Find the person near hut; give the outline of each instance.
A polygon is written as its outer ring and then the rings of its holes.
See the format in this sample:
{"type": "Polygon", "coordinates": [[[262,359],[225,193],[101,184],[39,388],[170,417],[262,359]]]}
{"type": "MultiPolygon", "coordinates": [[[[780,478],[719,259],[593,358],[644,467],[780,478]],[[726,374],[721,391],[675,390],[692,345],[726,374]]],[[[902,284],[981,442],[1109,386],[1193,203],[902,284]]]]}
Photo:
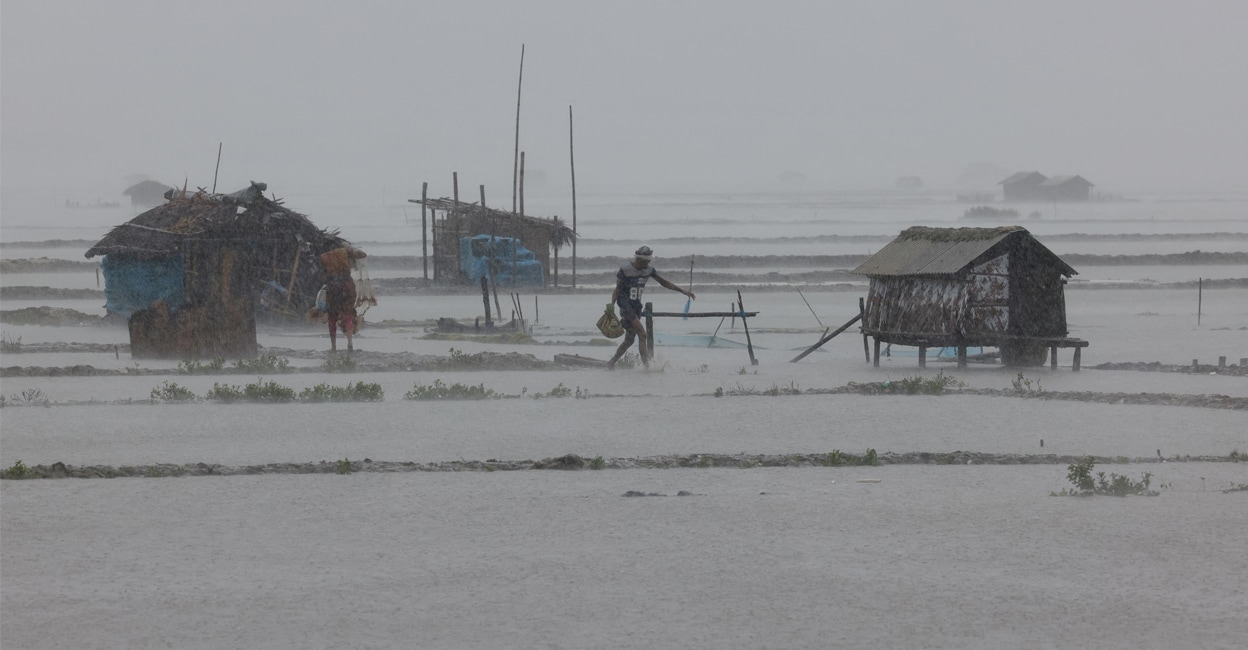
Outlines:
{"type": "Polygon", "coordinates": [[[691,290],[687,291],[665,279],[650,265],[653,258],[653,250],[648,246],[642,246],[636,250],[632,261],[622,266],[617,273],[617,281],[612,296],[612,303],[616,305],[619,312],[618,317],[625,330],[625,338],[607,364],[607,370],[613,370],[617,362],[631,346],[635,338],[638,340],[639,352],[642,363],[648,368],[652,352],[649,347],[645,328],[642,321],[643,307],[641,297],[648,279],[652,278],[664,288],[684,294],[692,301],[696,297],[691,290]]]}
{"type": "Polygon", "coordinates": [[[324,271],[326,284],[326,308],[331,344],[331,352],[336,352],[336,338],[337,330],[340,326],[347,338],[347,351],[353,351],[353,335],[358,329],[356,306],[357,302],[355,283],[352,277],[352,260],[365,258],[368,254],[353,246],[345,245],[326,251],[320,255],[320,261],[324,271]]]}

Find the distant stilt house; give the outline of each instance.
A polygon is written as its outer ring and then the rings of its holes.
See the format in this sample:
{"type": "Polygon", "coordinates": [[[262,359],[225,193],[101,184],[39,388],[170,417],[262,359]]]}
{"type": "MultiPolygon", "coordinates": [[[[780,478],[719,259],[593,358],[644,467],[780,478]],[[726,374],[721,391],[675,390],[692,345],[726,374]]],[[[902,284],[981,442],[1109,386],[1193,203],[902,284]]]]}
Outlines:
{"type": "Polygon", "coordinates": [[[128,318],[132,356],[185,359],[222,357],[249,358],[257,354],[256,323],[258,316],[280,322],[297,322],[315,302],[315,296],[323,282],[318,254],[346,243],[336,234],[319,229],[304,216],[262,196],[266,185],[254,182],[248,189],[226,195],[198,192],[184,196],[176,193],[170,200],[115,228],[86,253],[87,259],[101,255],[108,312],[128,318]]]}
{"type": "Polygon", "coordinates": [[[966,347],[991,346],[1000,348],[1003,362],[1009,366],[1041,366],[1051,349],[1055,368],[1057,347],[1075,347],[1074,369],[1078,369],[1079,350],[1088,342],[1068,337],[1063,288],[1067,278],[1077,272],[1030,235],[1023,227],[1010,226],[997,228],[909,228],[853,271],[871,278],[863,315],[863,334],[875,339],[875,365],[879,365],[880,343],[920,347],[921,366],[928,347],[957,347],[960,366],[966,363],[966,347]]]}
{"type": "Polygon", "coordinates": [[[138,209],[156,207],[166,202],[165,193],[175,188],[150,180],[144,180],[129,187],[123,191],[123,195],[130,197],[132,207],[138,209]]]}
{"type": "Polygon", "coordinates": [[[1036,171],[1016,173],[1000,182],[1003,187],[1004,201],[1011,202],[1087,201],[1090,197],[1090,190],[1094,185],[1080,176],[1075,175],[1048,177],[1036,171]]]}
{"type": "Polygon", "coordinates": [[[1090,197],[1090,190],[1095,185],[1078,175],[1056,176],[1048,179],[1041,183],[1040,187],[1049,201],[1087,201],[1090,197]]]}
{"type": "Polygon", "coordinates": [[[1040,186],[1049,178],[1036,171],[1016,173],[998,183],[1003,187],[1004,201],[1011,202],[1043,201],[1047,200],[1045,192],[1040,186]]]}
{"type": "MultiPolygon", "coordinates": [[[[441,283],[469,283],[472,279],[464,270],[471,267],[473,261],[464,256],[483,255],[494,274],[503,279],[498,285],[506,288],[513,277],[517,282],[534,277],[520,268],[526,261],[517,254],[494,254],[500,248],[480,244],[481,240],[504,237],[516,241],[533,254],[528,263],[540,262],[540,285],[558,284],[558,254],[562,248],[571,244],[576,234],[557,217],[540,218],[484,207],[475,203],[465,203],[446,198],[432,199],[411,199],[433,211],[432,223],[433,281],[441,283]],[[467,238],[478,238],[478,244],[474,244],[467,238]]],[[[510,246],[504,250],[515,251],[520,247],[510,246]]]]}

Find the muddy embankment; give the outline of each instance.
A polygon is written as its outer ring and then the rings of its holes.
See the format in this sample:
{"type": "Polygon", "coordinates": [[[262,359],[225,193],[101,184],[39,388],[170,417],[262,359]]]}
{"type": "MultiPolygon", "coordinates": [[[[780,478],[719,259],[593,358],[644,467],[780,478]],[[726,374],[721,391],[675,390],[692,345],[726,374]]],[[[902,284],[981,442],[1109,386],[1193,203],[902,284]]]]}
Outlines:
{"type": "MultiPolygon", "coordinates": [[[[99,465],[73,466],[58,462],[49,465],[15,466],[0,471],[0,478],[11,480],[23,479],[220,476],[271,474],[325,474],[427,472],[558,470],[572,471],[587,470],[706,468],[734,468],[747,469],[760,467],[825,468],[900,465],[1069,465],[1091,459],[1096,465],[1153,465],[1164,462],[1246,462],[1248,457],[1235,451],[1226,456],[1188,456],[1169,458],[1094,457],[1045,454],[995,454],[963,451],[886,453],[876,455],[870,449],[863,455],[843,454],[839,452],[779,454],[695,454],[629,458],[602,458],[586,459],[574,454],[536,460],[464,460],[429,463],[341,459],[333,461],[232,466],[204,463],[119,466],[99,465]]],[[[667,496],[662,494],[629,491],[621,496],[667,496]]],[[[1242,491],[1243,487],[1233,487],[1228,491],[1242,491]]]]}

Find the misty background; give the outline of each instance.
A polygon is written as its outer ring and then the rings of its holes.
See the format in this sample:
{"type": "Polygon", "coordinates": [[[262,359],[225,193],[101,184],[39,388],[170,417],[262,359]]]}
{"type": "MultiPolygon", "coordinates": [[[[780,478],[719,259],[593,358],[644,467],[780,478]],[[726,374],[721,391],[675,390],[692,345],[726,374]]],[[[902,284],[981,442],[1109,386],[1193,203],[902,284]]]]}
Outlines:
{"type": "Polygon", "coordinates": [[[39,196],[62,200],[122,200],[121,190],[140,179],[211,188],[219,143],[224,143],[217,191],[232,191],[261,180],[295,207],[338,201],[405,203],[429,180],[432,195],[449,195],[451,171],[459,171],[461,194],[474,201],[481,183],[491,205],[510,206],[520,48],[525,46],[520,148],[526,152],[529,196],[569,195],[569,105],[574,109],[577,193],[889,189],[900,176],[919,176],[927,188],[999,191],[998,181],[1020,169],[1083,176],[1107,193],[1239,190],[1248,161],[1248,87],[1245,83],[1247,4],[1231,2],[668,2],[338,2],[299,0],[193,2],[6,0],[0,5],[2,190],[10,217],[15,196],[39,196]]]}

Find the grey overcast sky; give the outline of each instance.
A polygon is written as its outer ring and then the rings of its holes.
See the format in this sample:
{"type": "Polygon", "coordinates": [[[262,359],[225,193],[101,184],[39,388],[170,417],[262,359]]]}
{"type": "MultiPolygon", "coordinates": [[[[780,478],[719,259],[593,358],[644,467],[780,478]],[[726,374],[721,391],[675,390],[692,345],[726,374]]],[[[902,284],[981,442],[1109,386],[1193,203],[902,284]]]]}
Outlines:
{"type": "Polygon", "coordinates": [[[916,175],[935,188],[995,183],[994,174],[1024,170],[1083,175],[1107,193],[1164,190],[1241,190],[1248,156],[1248,1],[839,1],[637,0],[622,2],[490,0],[415,1],[269,0],[4,0],[0,7],[0,151],[3,188],[114,196],[137,174],[172,184],[211,185],[219,141],[225,143],[218,190],[234,190],[250,179],[267,181],[278,195],[300,192],[411,194],[425,181],[445,186],[458,170],[463,188],[484,183],[499,205],[510,201],[517,78],[521,45],[526,45],[520,143],[527,156],[530,192],[566,193],[568,182],[568,107],[573,106],[578,191],[712,191],[778,188],[781,174],[798,171],[814,189],[890,187],[898,176],[916,175]]]}

